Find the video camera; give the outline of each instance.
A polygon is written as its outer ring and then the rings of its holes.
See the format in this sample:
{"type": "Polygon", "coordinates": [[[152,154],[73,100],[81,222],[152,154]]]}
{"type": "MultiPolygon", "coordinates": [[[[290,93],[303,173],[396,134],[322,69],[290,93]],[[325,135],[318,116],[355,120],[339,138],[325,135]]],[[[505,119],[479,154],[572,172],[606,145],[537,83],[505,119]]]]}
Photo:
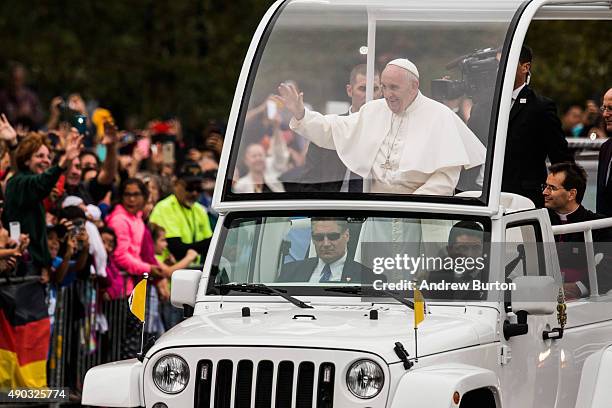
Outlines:
{"type": "Polygon", "coordinates": [[[477,50],[470,54],[457,58],[446,65],[446,69],[450,70],[459,67],[461,71],[462,80],[438,79],[432,80],[431,87],[432,97],[436,100],[450,100],[458,98],[464,95],[476,99],[494,86],[499,63],[496,57],[499,49],[489,48],[477,50]]]}

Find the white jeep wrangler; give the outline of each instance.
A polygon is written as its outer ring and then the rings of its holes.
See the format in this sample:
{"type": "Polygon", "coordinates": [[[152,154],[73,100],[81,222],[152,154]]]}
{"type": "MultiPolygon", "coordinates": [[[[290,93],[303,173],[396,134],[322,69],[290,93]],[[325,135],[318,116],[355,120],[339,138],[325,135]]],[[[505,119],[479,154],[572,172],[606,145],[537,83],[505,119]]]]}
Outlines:
{"type": "Polygon", "coordinates": [[[321,407],[517,408],[538,407],[601,407],[610,405],[612,361],[612,298],[597,271],[598,256],[593,251],[591,230],[612,226],[612,219],[552,227],[547,211],[521,196],[500,192],[512,89],[521,46],[532,20],[612,19],[611,1],[509,1],[290,0],[275,2],[260,24],[245,60],[234,99],[213,203],[220,215],[203,271],[178,270],[172,277],[172,303],[191,316],[159,338],[142,358],[106,364],[89,370],[85,380],[82,404],[113,407],[321,407]],[[313,184],[348,181],[285,179],[286,193],[274,186],[299,164],[294,156],[305,149],[304,139],[288,130],[288,118],[280,106],[263,103],[282,81],[295,80],[314,111],[343,114],[349,111],[344,86],[354,61],[366,61],[366,101],[377,95],[376,65],[396,56],[407,56],[419,67],[421,91],[453,108],[476,105],[485,125],[474,131],[487,148],[487,162],[473,172],[464,171],[457,187],[464,192],[448,196],[369,192],[368,179],[363,179],[364,192],[313,190],[313,184]],[[565,300],[554,234],[585,231],[584,296],[565,300]],[[244,155],[249,144],[260,141],[267,129],[272,132],[269,153],[264,189],[234,191],[235,174],[245,175],[244,155]],[[440,264],[427,264],[427,259],[458,259],[452,236],[469,235],[476,225],[477,235],[462,248],[482,259],[481,267],[457,265],[442,274],[440,264]],[[422,290],[426,304],[424,320],[415,328],[414,285],[422,290]],[[327,256],[342,263],[325,273],[321,260],[327,256]],[[403,254],[423,261],[417,266],[401,263],[403,254]],[[470,285],[420,286],[424,282],[458,284],[470,285]],[[438,79],[455,72],[456,80],[438,79]]]}

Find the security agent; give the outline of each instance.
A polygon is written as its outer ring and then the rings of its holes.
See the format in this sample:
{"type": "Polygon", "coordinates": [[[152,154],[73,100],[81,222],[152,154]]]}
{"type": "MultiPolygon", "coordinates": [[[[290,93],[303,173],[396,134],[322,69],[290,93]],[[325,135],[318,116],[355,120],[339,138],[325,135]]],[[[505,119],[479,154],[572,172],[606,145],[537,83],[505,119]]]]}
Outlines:
{"type": "Polygon", "coordinates": [[[523,44],[515,77],[514,90],[512,94],[512,107],[510,112],[505,154],[502,184],[502,191],[519,194],[529,198],[540,208],[544,206],[544,202],[540,187],[547,177],[546,164],[546,157],[553,164],[563,162],[573,162],[573,158],[569,150],[556,109],[554,102],[544,97],[537,95],[529,85],[531,77],[532,50],[523,44]]]}
{"type": "Polygon", "coordinates": [[[363,276],[367,276],[369,281],[374,277],[371,270],[359,263],[347,258],[347,244],[350,237],[349,233],[348,222],[344,219],[324,217],[312,217],[312,232],[311,236],[317,256],[283,265],[277,282],[347,282],[361,283],[363,276]]]}

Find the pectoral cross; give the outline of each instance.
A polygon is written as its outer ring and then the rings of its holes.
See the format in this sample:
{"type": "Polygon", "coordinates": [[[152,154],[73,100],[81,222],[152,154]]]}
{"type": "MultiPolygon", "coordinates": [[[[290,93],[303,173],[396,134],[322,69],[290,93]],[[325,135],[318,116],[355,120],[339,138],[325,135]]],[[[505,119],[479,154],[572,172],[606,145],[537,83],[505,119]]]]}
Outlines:
{"type": "Polygon", "coordinates": [[[391,170],[392,168],[392,166],[389,160],[388,158],[384,163],[379,166],[385,170],[391,170]]]}

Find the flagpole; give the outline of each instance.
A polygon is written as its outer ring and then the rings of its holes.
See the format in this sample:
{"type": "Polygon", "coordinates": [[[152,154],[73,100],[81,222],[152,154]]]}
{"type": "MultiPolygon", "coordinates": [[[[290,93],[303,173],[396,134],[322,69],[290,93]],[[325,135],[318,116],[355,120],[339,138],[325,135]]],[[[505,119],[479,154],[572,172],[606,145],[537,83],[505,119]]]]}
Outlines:
{"type": "MultiPolygon", "coordinates": [[[[145,325],[146,319],[146,306],[147,304],[146,297],[145,295],[144,308],[144,317],[141,328],[141,338],[140,351],[139,355],[142,357],[143,356],[144,342],[145,325]]],[[[145,280],[147,285],[148,285],[148,273],[144,273],[143,276],[143,280],[145,280]]],[[[145,294],[147,293],[146,291],[145,294]]]]}
{"type": "Polygon", "coordinates": [[[418,334],[418,328],[416,327],[414,328],[415,338],[415,363],[418,362],[418,337],[417,332],[418,334]]]}
{"type": "Polygon", "coordinates": [[[418,361],[418,325],[424,320],[425,316],[425,302],[423,297],[421,293],[418,289],[414,289],[414,327],[415,349],[415,363],[419,362],[418,361]]]}

